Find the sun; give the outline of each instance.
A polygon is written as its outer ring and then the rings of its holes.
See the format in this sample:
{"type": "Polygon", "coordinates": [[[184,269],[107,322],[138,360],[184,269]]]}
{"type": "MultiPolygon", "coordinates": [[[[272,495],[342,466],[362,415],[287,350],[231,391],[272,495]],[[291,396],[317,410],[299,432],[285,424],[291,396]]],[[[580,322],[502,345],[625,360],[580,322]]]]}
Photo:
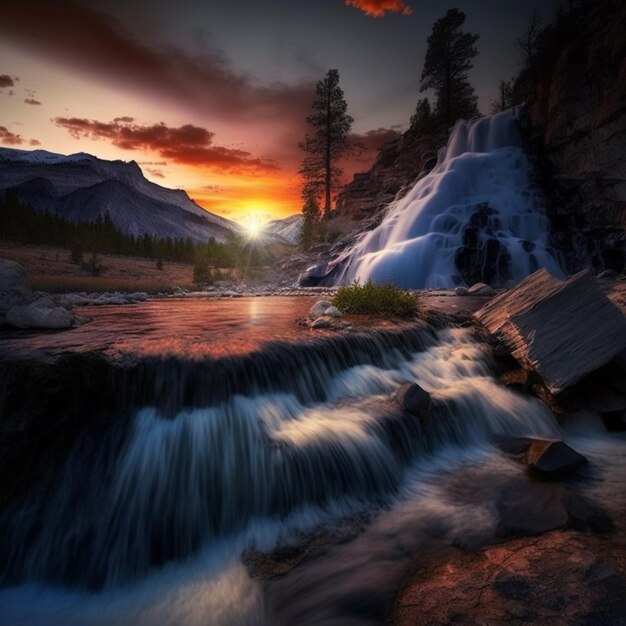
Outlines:
{"type": "Polygon", "coordinates": [[[264,231],[264,223],[259,217],[255,216],[247,216],[242,222],[242,226],[245,234],[248,239],[253,240],[259,239],[262,235],[264,231]]]}

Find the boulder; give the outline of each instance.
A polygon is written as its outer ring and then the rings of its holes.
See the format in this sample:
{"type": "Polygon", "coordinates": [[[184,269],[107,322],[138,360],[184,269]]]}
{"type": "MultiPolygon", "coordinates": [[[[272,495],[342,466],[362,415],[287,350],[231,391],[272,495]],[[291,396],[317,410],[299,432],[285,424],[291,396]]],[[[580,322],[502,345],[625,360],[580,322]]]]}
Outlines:
{"type": "Polygon", "coordinates": [[[324,315],[329,308],[333,307],[332,303],[328,301],[324,300],[320,300],[314,304],[311,308],[309,312],[309,319],[316,319],[324,315]]]}
{"type": "Polygon", "coordinates": [[[0,259],[0,325],[5,324],[5,317],[8,311],[13,307],[20,305],[25,305],[33,299],[33,293],[26,272],[23,267],[16,262],[4,259],[0,259]]]}
{"type": "Polygon", "coordinates": [[[522,536],[532,536],[541,534],[552,530],[566,528],[569,522],[569,517],[564,504],[564,493],[561,486],[550,484],[513,484],[503,490],[497,503],[497,509],[499,516],[496,531],[497,537],[522,536]]]}
{"type": "Polygon", "coordinates": [[[17,328],[23,329],[30,328],[53,329],[62,329],[69,328],[73,325],[74,319],[70,312],[53,302],[50,298],[44,297],[26,305],[18,305],[11,308],[6,315],[6,323],[17,328]]]}
{"type": "Polygon", "coordinates": [[[587,463],[587,458],[574,450],[562,441],[538,440],[534,440],[530,445],[527,452],[527,461],[528,465],[531,470],[546,476],[557,476],[568,473],[578,468],[587,463]]]}
{"type": "Polygon", "coordinates": [[[340,317],[343,315],[341,311],[336,307],[335,306],[331,306],[325,311],[324,315],[326,315],[332,317],[340,317]]]}
{"type": "Polygon", "coordinates": [[[332,325],[330,318],[324,317],[319,317],[313,321],[310,326],[313,329],[326,329],[331,327],[332,325]]]}
{"type": "Polygon", "coordinates": [[[605,295],[590,272],[585,270],[564,281],[555,279],[544,268],[531,275],[511,290],[496,297],[473,315],[492,334],[501,340],[524,368],[538,373],[551,393],[558,394],[610,361],[626,348],[626,317],[605,295]]]}
{"type": "Polygon", "coordinates": [[[298,285],[301,287],[316,287],[328,272],[328,264],[322,264],[316,266],[310,267],[301,274],[298,279],[298,285]]]}
{"type": "Polygon", "coordinates": [[[417,383],[408,383],[401,386],[396,393],[396,398],[404,409],[411,414],[421,418],[427,416],[432,406],[432,400],[430,394],[422,388],[417,383]]]}
{"type": "Polygon", "coordinates": [[[468,294],[468,288],[467,288],[463,286],[457,286],[454,290],[455,295],[460,296],[464,296],[468,294]]]}
{"type": "Polygon", "coordinates": [[[493,288],[485,283],[480,282],[471,286],[467,291],[467,295],[480,296],[491,296],[495,293],[493,288]]]}

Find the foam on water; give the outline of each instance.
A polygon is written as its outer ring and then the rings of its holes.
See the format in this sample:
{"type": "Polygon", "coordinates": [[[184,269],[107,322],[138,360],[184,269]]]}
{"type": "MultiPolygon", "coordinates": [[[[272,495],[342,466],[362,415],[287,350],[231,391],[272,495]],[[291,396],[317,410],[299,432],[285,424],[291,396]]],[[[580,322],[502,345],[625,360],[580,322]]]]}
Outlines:
{"type": "Polygon", "coordinates": [[[344,259],[337,282],[363,281],[392,282],[404,288],[449,288],[461,283],[482,280],[498,287],[510,280],[517,282],[543,266],[557,278],[564,275],[549,247],[549,221],[544,212],[542,195],[533,182],[532,168],[523,148],[517,125],[518,109],[511,109],[492,116],[467,122],[461,120],[453,129],[446,149],[440,151],[437,164],[432,171],[418,181],[406,196],[389,207],[381,224],[362,238],[344,259]]]}

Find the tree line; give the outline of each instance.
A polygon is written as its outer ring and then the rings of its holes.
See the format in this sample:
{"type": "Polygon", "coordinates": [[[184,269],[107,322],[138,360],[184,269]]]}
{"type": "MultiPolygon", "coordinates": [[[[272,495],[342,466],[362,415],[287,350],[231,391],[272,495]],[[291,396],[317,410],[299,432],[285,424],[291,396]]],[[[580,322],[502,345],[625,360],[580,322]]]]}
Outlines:
{"type": "Polygon", "coordinates": [[[148,258],[154,259],[161,268],[164,261],[188,263],[200,268],[200,272],[214,268],[236,268],[241,266],[256,267],[270,262],[268,255],[264,250],[234,233],[223,242],[210,238],[205,242],[195,242],[190,238],[159,238],[146,233],[141,235],[126,234],[116,227],[108,213],[92,222],[74,222],[54,213],[37,211],[32,207],[21,202],[16,191],[10,188],[0,200],[0,240],[32,244],[57,246],[71,249],[71,261],[79,263],[84,252],[148,258]]]}

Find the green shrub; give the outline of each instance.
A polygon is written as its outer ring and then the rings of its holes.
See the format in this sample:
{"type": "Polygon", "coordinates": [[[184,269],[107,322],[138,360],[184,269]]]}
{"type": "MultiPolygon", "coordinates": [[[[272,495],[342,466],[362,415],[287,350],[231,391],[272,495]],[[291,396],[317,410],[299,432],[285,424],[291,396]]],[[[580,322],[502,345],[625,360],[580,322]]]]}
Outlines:
{"type": "Polygon", "coordinates": [[[416,297],[392,284],[375,284],[370,281],[363,285],[356,281],[350,285],[340,287],[332,299],[332,304],[345,313],[363,314],[390,315],[408,317],[418,315],[418,305],[416,297]]]}

